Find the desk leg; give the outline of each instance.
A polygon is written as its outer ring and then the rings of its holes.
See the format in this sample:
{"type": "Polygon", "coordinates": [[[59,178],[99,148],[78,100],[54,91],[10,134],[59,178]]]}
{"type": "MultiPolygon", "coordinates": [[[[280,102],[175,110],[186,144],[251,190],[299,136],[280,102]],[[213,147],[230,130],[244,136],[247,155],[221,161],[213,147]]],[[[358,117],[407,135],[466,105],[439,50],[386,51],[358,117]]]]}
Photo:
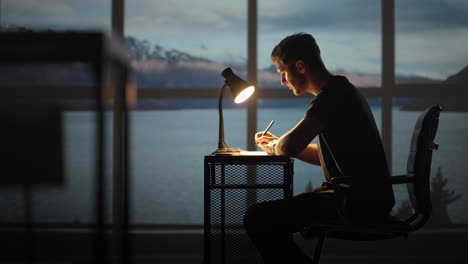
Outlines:
{"type": "MultiPolygon", "coordinates": [[[[221,239],[221,263],[224,264],[225,262],[225,242],[226,236],[225,231],[226,227],[225,222],[225,189],[223,186],[221,189],[221,239]]],[[[225,165],[221,163],[221,184],[224,185],[225,183],[225,165]]]]}
{"type": "Polygon", "coordinates": [[[204,163],[204,264],[208,264],[211,263],[210,254],[210,250],[211,246],[210,242],[211,232],[211,209],[210,205],[211,195],[210,196],[211,190],[210,180],[211,178],[211,174],[214,174],[214,168],[213,163],[208,163],[206,160],[204,163]]]}
{"type": "MultiPolygon", "coordinates": [[[[255,165],[247,165],[246,178],[247,185],[256,185],[257,183],[257,169],[256,171],[257,166],[255,165]]],[[[251,188],[247,189],[246,209],[251,205],[257,202],[257,190],[255,189],[249,189],[251,188]]]]}

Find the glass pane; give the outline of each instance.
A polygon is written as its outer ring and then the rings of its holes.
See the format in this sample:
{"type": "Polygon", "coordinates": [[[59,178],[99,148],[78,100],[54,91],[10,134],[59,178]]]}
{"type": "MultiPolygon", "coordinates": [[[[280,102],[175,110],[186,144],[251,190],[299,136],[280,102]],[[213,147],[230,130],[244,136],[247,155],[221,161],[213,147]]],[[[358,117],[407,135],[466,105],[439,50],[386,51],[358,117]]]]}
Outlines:
{"type": "MultiPolygon", "coordinates": [[[[96,135],[97,121],[96,111],[84,110],[64,110],[61,115],[63,144],[63,166],[64,170],[63,183],[34,185],[32,189],[32,214],[34,223],[61,223],[88,224],[95,221],[95,214],[94,210],[96,202],[96,147],[97,139],[96,135]]],[[[4,211],[0,216],[0,222],[23,222],[25,209],[24,190],[21,186],[12,186],[7,189],[2,188],[0,204],[4,211]]],[[[108,203],[106,208],[110,208],[110,199],[111,195],[108,188],[106,198],[108,203]]],[[[106,174],[109,183],[111,171],[108,170],[106,174]]],[[[112,139],[107,137],[107,147],[112,139]]],[[[40,174],[32,176],[40,179],[40,174]]],[[[106,128],[109,132],[110,123],[106,128]]],[[[111,210],[108,210],[107,219],[111,210]]],[[[110,160],[106,166],[109,168],[110,160]]]]}
{"type": "MultiPolygon", "coordinates": [[[[131,159],[131,175],[132,179],[131,200],[132,207],[131,224],[203,224],[203,157],[210,154],[217,149],[218,137],[218,108],[189,108],[181,109],[137,110],[132,113],[132,124],[130,129],[131,143],[130,155],[131,159]]],[[[233,148],[246,148],[246,124],[247,120],[245,104],[236,108],[224,107],[223,111],[226,143],[233,148]]],[[[171,102],[162,102],[169,105],[171,102]]]]}
{"type": "Polygon", "coordinates": [[[51,30],[58,31],[81,30],[98,30],[110,33],[111,29],[111,0],[98,0],[100,1],[88,0],[75,1],[73,0],[63,0],[59,1],[51,0],[44,1],[26,0],[17,1],[15,0],[2,0],[0,5],[1,23],[3,29],[14,30],[51,30]]]}
{"type": "MultiPolygon", "coordinates": [[[[276,121],[269,131],[279,137],[295,126],[304,116],[312,97],[308,99],[303,98],[299,99],[263,99],[259,101],[258,121],[258,125],[259,130],[263,130],[269,123],[272,119],[276,121]]],[[[312,183],[312,188],[316,188],[320,186],[325,179],[321,167],[309,164],[295,158],[294,165],[294,195],[300,194],[309,189],[308,185],[312,183]]],[[[381,126],[381,106],[380,99],[370,98],[366,98],[371,108],[379,130],[381,126]]],[[[315,139],[311,142],[315,144],[315,139]]]]}
{"type": "MultiPolygon", "coordinates": [[[[464,112],[453,112],[443,109],[439,121],[439,128],[435,140],[439,145],[439,150],[433,152],[431,172],[431,178],[432,186],[437,185],[442,189],[439,193],[435,192],[436,188],[432,189],[433,214],[430,221],[434,225],[443,225],[452,223],[457,224],[466,224],[468,221],[468,214],[466,210],[468,203],[463,194],[468,186],[465,179],[468,168],[466,161],[466,150],[468,147],[468,113],[464,112]],[[442,197],[438,195],[443,195],[445,200],[434,197],[442,197]],[[446,185],[442,182],[446,180],[446,185]],[[454,201],[450,201],[453,197],[454,201]]],[[[411,138],[414,128],[417,119],[422,112],[423,108],[408,107],[407,105],[400,105],[394,104],[393,111],[393,175],[407,174],[406,168],[411,138]]],[[[402,186],[399,190],[400,197],[399,202],[399,207],[401,207],[403,202],[408,199],[406,187],[402,186]]]]}
{"type": "Polygon", "coordinates": [[[275,45],[287,36],[299,32],[304,32],[312,34],[320,47],[323,61],[329,70],[334,73],[347,76],[356,86],[380,87],[381,83],[381,18],[380,1],[369,0],[365,1],[354,1],[350,0],[344,1],[296,1],[292,4],[288,1],[275,1],[259,0],[258,53],[259,87],[281,87],[279,77],[275,76],[276,70],[271,67],[270,54],[275,45]]]}
{"type": "Polygon", "coordinates": [[[196,5],[191,0],[157,1],[136,0],[126,2],[125,30],[126,38],[131,53],[132,63],[138,83],[138,87],[178,88],[191,87],[221,87],[224,81],[220,74],[227,66],[232,67],[237,74],[245,75],[246,66],[247,28],[247,10],[246,1],[226,1],[210,0],[196,1],[196,5]]]}
{"type": "Polygon", "coordinates": [[[468,65],[468,51],[466,48],[468,41],[468,1],[439,1],[395,0],[396,16],[395,24],[396,26],[396,52],[395,56],[396,68],[396,81],[400,83],[428,83],[446,80],[449,77],[459,72],[468,65]]]}
{"type": "MultiPolygon", "coordinates": [[[[97,113],[89,110],[82,110],[80,111],[68,111],[63,114],[64,130],[65,158],[65,172],[66,178],[64,184],[59,186],[40,186],[33,188],[34,214],[34,220],[39,222],[87,224],[95,222],[96,186],[96,149],[97,139],[96,134],[97,122],[97,113]]],[[[106,198],[108,203],[106,209],[110,206],[110,196],[109,192],[106,198]]],[[[106,217],[110,220],[110,210],[108,209],[106,217]]],[[[109,183],[110,175],[110,171],[108,171],[107,176],[109,183]]]]}

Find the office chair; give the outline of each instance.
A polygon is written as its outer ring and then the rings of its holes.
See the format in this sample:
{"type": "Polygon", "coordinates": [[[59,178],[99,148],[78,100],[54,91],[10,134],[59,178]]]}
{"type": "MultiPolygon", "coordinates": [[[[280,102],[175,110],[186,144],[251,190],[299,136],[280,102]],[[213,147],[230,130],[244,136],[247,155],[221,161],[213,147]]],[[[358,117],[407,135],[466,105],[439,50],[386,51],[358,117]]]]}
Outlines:
{"type": "MultiPolygon", "coordinates": [[[[347,219],[343,212],[345,208],[338,208],[340,215],[340,219],[322,223],[315,223],[308,226],[302,230],[301,234],[304,239],[311,239],[316,238],[318,233],[318,241],[315,250],[313,262],[318,264],[323,246],[326,237],[351,240],[375,240],[388,239],[403,236],[405,237],[424,226],[430,217],[432,209],[430,197],[430,172],[432,157],[432,151],[438,149],[438,144],[434,143],[434,139],[438,128],[439,116],[442,108],[438,105],[434,105],[423,112],[417,120],[411,140],[410,151],[407,163],[407,175],[391,176],[388,180],[393,184],[407,184],[407,188],[411,205],[413,209],[413,214],[406,219],[398,219],[392,216],[388,216],[388,218],[375,221],[358,222],[347,219]]],[[[332,178],[332,183],[337,199],[344,196],[339,194],[344,190],[338,186],[343,183],[352,185],[352,177],[340,177],[332,178]]]]}

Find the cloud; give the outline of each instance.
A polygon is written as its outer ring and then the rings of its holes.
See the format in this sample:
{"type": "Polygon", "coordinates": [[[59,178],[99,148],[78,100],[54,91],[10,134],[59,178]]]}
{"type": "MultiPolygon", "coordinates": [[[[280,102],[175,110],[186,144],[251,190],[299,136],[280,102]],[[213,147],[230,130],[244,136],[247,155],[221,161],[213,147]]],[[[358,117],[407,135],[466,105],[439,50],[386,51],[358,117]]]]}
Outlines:
{"type": "Polygon", "coordinates": [[[438,79],[446,77],[455,73],[468,64],[468,50],[465,48],[468,43],[468,29],[458,29],[442,30],[434,30],[431,35],[426,32],[416,32],[412,34],[405,34],[400,36],[396,42],[396,70],[403,73],[422,74],[425,76],[438,79]]]}
{"type": "Polygon", "coordinates": [[[3,0],[1,6],[2,18],[2,22],[35,29],[48,29],[59,30],[64,29],[69,30],[92,29],[106,29],[110,31],[111,19],[110,12],[111,0],[82,0],[78,1],[64,0],[43,0],[39,1],[35,0],[3,0]]]}
{"type": "Polygon", "coordinates": [[[246,14],[245,3],[241,4],[237,2],[231,3],[227,5],[221,1],[207,1],[200,0],[195,2],[186,0],[176,1],[167,1],[164,5],[157,1],[147,0],[140,0],[127,3],[126,14],[126,31],[131,32],[135,35],[141,37],[178,35],[182,32],[188,36],[196,35],[202,37],[216,32],[217,36],[238,32],[240,27],[244,30],[246,22],[246,14]]]}
{"type": "Polygon", "coordinates": [[[59,16],[68,15],[73,13],[73,9],[67,1],[49,0],[38,1],[32,0],[24,0],[20,1],[2,1],[2,12],[6,18],[13,17],[19,17],[25,15],[30,16],[35,15],[36,17],[45,16],[59,16]]]}
{"type": "MultiPolygon", "coordinates": [[[[322,50],[323,57],[327,65],[332,69],[343,68],[349,71],[379,73],[381,68],[381,1],[370,0],[366,1],[345,0],[335,1],[317,1],[297,0],[293,6],[286,6],[284,2],[268,1],[263,2],[264,7],[259,12],[260,17],[259,30],[262,34],[259,43],[262,48],[270,51],[274,44],[278,43],[282,38],[295,32],[305,31],[314,35],[322,50]]],[[[423,73],[426,77],[437,78],[447,77],[466,65],[468,60],[468,53],[465,48],[468,43],[468,0],[397,0],[395,4],[396,42],[396,70],[401,73],[410,74],[423,73]]],[[[268,55],[262,54],[261,62],[268,63],[268,55]]],[[[365,79],[361,83],[368,83],[365,79]]]]}
{"type": "MultiPolygon", "coordinates": [[[[281,12],[276,12],[274,6],[277,5],[273,1],[266,3],[266,10],[273,10],[272,13],[259,11],[261,29],[275,31],[289,31],[296,32],[307,27],[311,31],[337,29],[370,30],[378,29],[378,23],[380,20],[380,1],[370,0],[372,1],[355,1],[351,0],[333,1],[312,1],[302,0],[295,2],[295,5],[289,5],[281,12]]],[[[283,2],[279,4],[283,7],[283,2]]]]}
{"type": "Polygon", "coordinates": [[[397,32],[406,33],[425,31],[430,31],[444,29],[453,29],[468,28],[468,1],[434,0],[417,1],[417,0],[396,1],[396,28],[397,32]]]}
{"type": "MultiPolygon", "coordinates": [[[[337,31],[348,30],[359,32],[369,31],[380,33],[381,17],[381,6],[380,1],[373,0],[361,1],[352,0],[330,1],[317,1],[297,0],[294,5],[287,6],[283,12],[278,12],[275,8],[277,4],[274,0],[264,4],[266,12],[260,11],[260,28],[268,32],[279,32],[287,30],[293,32],[306,28],[312,31],[339,30],[337,31]]],[[[468,1],[454,0],[403,0],[396,1],[395,8],[397,30],[400,32],[411,32],[444,28],[468,28],[468,1]]],[[[277,6],[282,6],[285,4],[281,2],[277,6]]]]}
{"type": "MultiPolygon", "coordinates": [[[[274,45],[284,37],[294,32],[305,31],[313,34],[321,47],[328,66],[332,68],[344,68],[349,71],[365,71],[374,73],[380,71],[381,55],[381,0],[336,0],[330,1],[290,0],[258,1],[259,27],[258,56],[261,69],[269,64],[269,54],[274,45]]],[[[247,54],[247,1],[234,1],[196,0],[161,1],[147,0],[126,0],[125,15],[125,34],[145,39],[169,48],[177,49],[220,62],[243,62],[247,54]],[[207,49],[198,48],[201,42],[207,49]]],[[[468,31],[468,0],[395,0],[397,59],[397,70],[431,72],[444,75],[466,65],[468,57],[465,47],[468,42],[466,35],[468,31]]],[[[26,27],[60,29],[85,29],[96,28],[111,31],[111,0],[2,0],[2,22],[15,24],[26,27]]]]}
{"type": "MultiPolygon", "coordinates": [[[[220,34],[232,34],[238,32],[244,32],[247,15],[247,1],[233,1],[228,4],[224,1],[202,0],[192,1],[188,0],[170,1],[136,0],[127,0],[126,9],[126,29],[132,32],[138,32],[139,36],[145,36],[161,34],[168,35],[172,32],[186,31],[187,34],[207,34],[215,30],[220,34]]],[[[344,30],[380,32],[381,14],[381,1],[375,0],[354,0],[324,1],[296,0],[292,1],[279,0],[275,1],[259,1],[259,28],[263,33],[288,31],[293,32],[306,29],[313,31],[335,30],[339,29],[344,30]]],[[[77,26],[95,24],[106,25],[110,28],[110,16],[111,0],[82,0],[78,1],[70,0],[2,0],[2,7],[3,19],[11,22],[20,21],[29,25],[40,24],[77,26]]],[[[468,0],[401,0],[395,1],[397,29],[401,33],[442,28],[468,28],[468,0]]]]}

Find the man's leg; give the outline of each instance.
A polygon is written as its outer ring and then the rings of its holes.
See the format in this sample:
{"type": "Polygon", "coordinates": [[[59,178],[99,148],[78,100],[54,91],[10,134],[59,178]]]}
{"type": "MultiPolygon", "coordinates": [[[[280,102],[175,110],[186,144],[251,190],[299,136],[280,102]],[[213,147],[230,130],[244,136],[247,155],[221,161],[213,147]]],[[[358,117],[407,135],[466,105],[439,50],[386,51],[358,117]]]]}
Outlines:
{"type": "Polygon", "coordinates": [[[271,201],[254,204],[248,208],[244,218],[244,224],[250,238],[256,246],[263,258],[266,264],[277,263],[311,263],[310,258],[294,243],[292,234],[300,231],[307,225],[313,222],[337,217],[337,213],[335,209],[335,204],[332,197],[328,195],[316,193],[304,193],[289,199],[271,201]]]}

